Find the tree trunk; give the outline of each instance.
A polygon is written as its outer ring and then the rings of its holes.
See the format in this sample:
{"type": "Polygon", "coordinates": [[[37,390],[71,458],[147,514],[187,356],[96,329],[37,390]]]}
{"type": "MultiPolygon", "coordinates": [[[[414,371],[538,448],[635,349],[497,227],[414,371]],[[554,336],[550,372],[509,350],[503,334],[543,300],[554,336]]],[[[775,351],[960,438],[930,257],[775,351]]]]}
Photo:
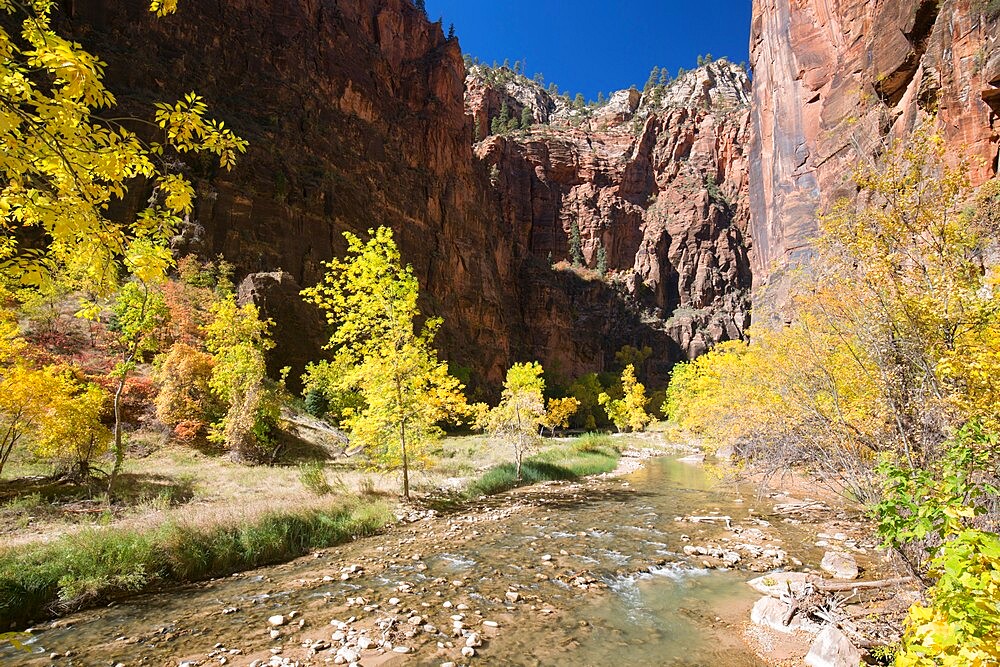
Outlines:
{"type": "Polygon", "coordinates": [[[405,424],[401,423],[400,428],[401,447],[402,451],[403,477],[403,495],[406,500],[410,500],[408,470],[408,458],[406,445],[405,424]]]}
{"type": "Polygon", "coordinates": [[[108,484],[108,494],[110,502],[114,487],[121,469],[123,463],[124,455],[122,431],[120,410],[121,406],[121,398],[125,386],[126,378],[124,374],[120,379],[114,395],[113,405],[114,413],[114,444],[115,460],[108,484]]]}

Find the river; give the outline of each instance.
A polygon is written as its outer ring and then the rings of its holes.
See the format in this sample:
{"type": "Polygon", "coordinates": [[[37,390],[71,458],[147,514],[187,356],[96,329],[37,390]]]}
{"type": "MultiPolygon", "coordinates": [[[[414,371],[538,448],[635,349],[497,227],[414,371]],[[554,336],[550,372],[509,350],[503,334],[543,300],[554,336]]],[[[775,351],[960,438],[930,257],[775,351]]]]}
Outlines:
{"type": "Polygon", "coordinates": [[[704,567],[701,557],[684,554],[684,545],[734,543],[724,524],[677,521],[684,516],[731,516],[735,525],[752,525],[766,547],[802,544],[783,526],[780,531],[754,510],[752,491],[720,482],[706,468],[664,457],[646,461],[643,468],[626,476],[539,485],[454,512],[418,517],[379,536],[364,539],[288,563],[162,593],[139,596],[111,606],[77,613],[36,628],[22,648],[0,647],[3,665],[48,665],[54,652],[60,665],[110,665],[247,664],[277,655],[289,664],[331,664],[341,643],[328,647],[333,633],[392,643],[361,651],[360,665],[439,665],[446,662],[480,665],[651,665],[751,667],[761,664],[742,641],[742,627],[755,594],[744,582],[755,574],[735,568],[704,567]],[[460,654],[466,638],[452,636],[455,621],[482,637],[471,659],[460,654]],[[268,622],[276,615],[285,616],[277,627],[268,622]]]}

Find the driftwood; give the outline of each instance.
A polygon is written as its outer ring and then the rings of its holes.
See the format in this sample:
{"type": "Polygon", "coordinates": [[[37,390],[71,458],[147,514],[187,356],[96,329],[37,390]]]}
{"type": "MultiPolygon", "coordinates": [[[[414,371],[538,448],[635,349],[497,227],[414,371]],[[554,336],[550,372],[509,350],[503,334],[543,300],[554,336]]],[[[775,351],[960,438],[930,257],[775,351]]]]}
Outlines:
{"type": "Polygon", "coordinates": [[[817,578],[811,582],[818,590],[830,592],[846,591],[850,591],[858,589],[871,589],[884,588],[913,582],[915,578],[907,576],[880,580],[864,581],[836,581],[817,578]]]}
{"type": "Polygon", "coordinates": [[[684,521],[696,523],[713,523],[717,521],[724,521],[727,528],[732,528],[732,518],[729,516],[711,516],[688,516],[684,517],[684,521]]]}

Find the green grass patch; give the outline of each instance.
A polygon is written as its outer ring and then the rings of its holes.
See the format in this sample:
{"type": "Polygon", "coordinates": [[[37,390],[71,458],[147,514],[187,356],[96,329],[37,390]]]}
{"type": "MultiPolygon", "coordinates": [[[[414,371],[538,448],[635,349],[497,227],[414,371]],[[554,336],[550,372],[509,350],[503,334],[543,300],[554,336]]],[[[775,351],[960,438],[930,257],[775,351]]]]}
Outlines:
{"type": "Polygon", "coordinates": [[[383,529],[393,517],[386,503],[358,501],[318,508],[271,512],[251,519],[206,525],[168,523],[147,531],[122,529],[86,530],[49,544],[0,551],[0,628],[17,625],[126,594],[148,590],[167,583],[190,582],[289,560],[315,549],[334,545],[359,536],[373,534],[383,529]]]}
{"type": "Polygon", "coordinates": [[[569,444],[551,447],[523,461],[521,480],[517,480],[514,463],[506,463],[490,468],[466,488],[465,495],[470,498],[496,494],[521,486],[551,480],[573,480],[586,476],[609,472],[615,469],[620,453],[613,445],[609,437],[587,434],[569,444]]]}

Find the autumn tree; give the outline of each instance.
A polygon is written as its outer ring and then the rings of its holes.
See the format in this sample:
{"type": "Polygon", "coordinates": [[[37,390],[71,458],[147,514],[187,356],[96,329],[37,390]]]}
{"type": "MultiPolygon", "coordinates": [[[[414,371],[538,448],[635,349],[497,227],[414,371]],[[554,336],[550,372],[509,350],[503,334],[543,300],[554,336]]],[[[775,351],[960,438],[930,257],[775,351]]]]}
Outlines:
{"type": "Polygon", "coordinates": [[[257,307],[251,303],[238,307],[233,296],[221,300],[212,307],[213,321],[206,327],[207,347],[212,354],[213,369],[209,385],[215,394],[227,406],[224,416],[211,427],[209,438],[214,442],[225,445],[235,460],[273,460],[271,432],[276,425],[277,413],[275,402],[265,385],[266,370],[265,353],[274,346],[269,335],[271,320],[261,320],[257,307]]]}
{"type": "MultiPolygon", "coordinates": [[[[61,372],[54,369],[47,369],[49,382],[46,411],[33,440],[32,449],[36,455],[69,464],[75,475],[83,479],[90,474],[90,465],[93,459],[105,453],[112,442],[112,434],[102,421],[108,402],[108,394],[96,383],[79,383],[67,368],[61,372]]],[[[116,466],[120,463],[116,456],[116,466]]]]}
{"type": "Polygon", "coordinates": [[[540,428],[544,422],[546,413],[543,395],[545,385],[542,366],[538,362],[514,363],[507,373],[500,403],[489,412],[487,419],[488,428],[495,438],[510,445],[514,453],[516,479],[520,481],[523,456],[536,442],[540,428]]]}
{"type": "Polygon", "coordinates": [[[143,354],[155,350],[156,342],[152,334],[157,327],[161,326],[167,315],[166,306],[160,293],[144,282],[137,280],[126,283],[117,294],[113,307],[113,318],[110,327],[115,335],[115,341],[120,360],[112,372],[116,382],[113,398],[113,414],[114,418],[113,441],[115,460],[109,480],[109,492],[113,489],[124,459],[125,451],[121,408],[122,398],[129,376],[135,369],[143,354]]]}
{"type": "Polygon", "coordinates": [[[727,343],[695,361],[675,369],[665,406],[670,418],[700,435],[706,442],[737,444],[776,470],[794,461],[807,461],[826,473],[822,478],[844,484],[852,497],[866,503],[877,501],[884,491],[872,469],[880,456],[887,456],[914,472],[932,467],[956,428],[973,419],[997,428],[998,312],[995,271],[984,268],[982,258],[996,237],[996,219],[987,213],[996,191],[987,187],[978,200],[970,197],[966,166],[946,164],[942,139],[920,130],[903,146],[894,147],[880,163],[860,167],[854,179],[864,192],[859,204],[841,201],[822,219],[817,258],[810,270],[796,276],[793,324],[779,329],[758,328],[749,335],[754,344],[727,343]]]}
{"type": "Polygon", "coordinates": [[[156,374],[160,387],[155,402],[157,418],[163,423],[173,428],[176,435],[183,440],[190,440],[203,433],[208,424],[213,423],[222,411],[220,403],[211,386],[214,364],[213,356],[185,343],[179,342],[174,344],[166,354],[156,374]]]}
{"type": "Polygon", "coordinates": [[[567,428],[571,417],[575,414],[580,405],[580,401],[573,397],[566,397],[562,398],[551,398],[548,400],[547,407],[542,424],[543,427],[549,429],[550,436],[554,436],[555,428],[567,428]]]}
{"type": "MultiPolygon", "coordinates": [[[[57,34],[52,27],[55,2],[0,2],[0,11],[12,16],[0,29],[0,47],[5,55],[0,63],[0,78],[5,82],[0,95],[0,142],[5,146],[0,163],[0,225],[4,230],[0,256],[11,262],[15,273],[28,284],[38,284],[42,274],[54,267],[72,265],[85,272],[90,285],[107,286],[114,282],[117,262],[124,262],[127,271],[147,281],[163,275],[171,260],[167,244],[181,218],[192,211],[193,188],[185,177],[168,169],[167,153],[214,152],[223,168],[229,168],[247,145],[220,122],[206,119],[206,104],[193,92],[174,104],[157,104],[154,121],[159,133],[149,144],[118,122],[101,115],[115,105],[115,97],[103,84],[104,63],[74,42],[57,34]],[[140,178],[153,185],[150,205],[125,224],[111,220],[107,204],[123,197],[132,182],[140,178]],[[43,252],[22,244],[22,240],[41,236],[48,242],[43,252]],[[15,21],[19,30],[7,29],[15,21]]],[[[153,0],[150,9],[160,15],[175,11],[177,0],[153,0]]]]}
{"type": "Polygon", "coordinates": [[[348,245],[347,258],[331,260],[323,282],[303,291],[304,296],[326,311],[328,321],[335,329],[328,346],[335,351],[335,364],[343,371],[336,383],[338,389],[358,392],[364,405],[345,410],[344,420],[353,441],[364,446],[374,464],[388,468],[402,468],[403,497],[410,498],[410,465],[419,460],[426,445],[443,435],[439,423],[466,410],[461,382],[448,374],[447,364],[439,360],[431,344],[441,323],[440,318],[428,318],[422,326],[417,325],[421,314],[417,305],[419,286],[411,266],[404,265],[390,228],[381,227],[370,231],[367,242],[350,233],[345,233],[348,245]]]}
{"type": "Polygon", "coordinates": [[[634,365],[628,364],[621,374],[621,381],[623,396],[619,399],[612,399],[608,393],[600,393],[599,402],[605,409],[609,417],[619,431],[643,431],[652,419],[646,411],[647,401],[645,394],[645,386],[636,379],[634,365]]]}

